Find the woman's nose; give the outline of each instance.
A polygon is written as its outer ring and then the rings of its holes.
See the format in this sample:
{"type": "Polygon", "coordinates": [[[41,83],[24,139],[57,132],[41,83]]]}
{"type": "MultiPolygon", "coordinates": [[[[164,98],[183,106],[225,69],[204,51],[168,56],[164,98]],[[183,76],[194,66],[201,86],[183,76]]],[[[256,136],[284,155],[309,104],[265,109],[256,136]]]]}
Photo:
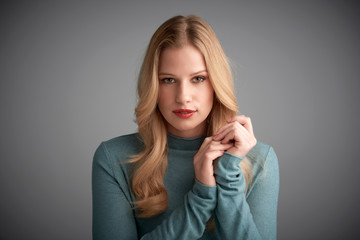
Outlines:
{"type": "Polygon", "coordinates": [[[192,90],[190,85],[185,82],[181,82],[178,86],[177,88],[176,101],[177,103],[181,103],[182,104],[190,102],[192,99],[192,90]]]}

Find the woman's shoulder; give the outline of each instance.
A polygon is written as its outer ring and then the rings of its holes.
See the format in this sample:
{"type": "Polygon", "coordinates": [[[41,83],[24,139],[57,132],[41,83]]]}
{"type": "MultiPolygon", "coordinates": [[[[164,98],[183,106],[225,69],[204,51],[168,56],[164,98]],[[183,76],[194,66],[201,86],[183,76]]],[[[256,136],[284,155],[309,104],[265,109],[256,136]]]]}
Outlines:
{"type": "Polygon", "coordinates": [[[257,183],[262,182],[259,180],[265,180],[271,182],[275,185],[278,185],[279,179],[279,170],[278,159],[273,147],[269,145],[262,142],[258,142],[250,151],[247,156],[247,157],[251,159],[252,165],[253,166],[252,173],[252,183],[250,189],[247,194],[249,194],[257,183]]]}
{"type": "Polygon", "coordinates": [[[131,133],[133,134],[120,135],[122,136],[115,137],[102,142],[102,144],[105,144],[108,149],[117,150],[125,148],[129,148],[136,147],[142,145],[142,143],[141,136],[137,133],[131,133]]]}
{"type": "Polygon", "coordinates": [[[131,133],[133,134],[129,134],[116,137],[103,141],[101,143],[96,151],[97,152],[102,151],[106,156],[107,154],[107,158],[111,158],[118,161],[121,161],[125,159],[128,159],[129,156],[134,155],[140,152],[143,146],[141,138],[139,134],[137,133],[131,133]]]}
{"type": "Polygon", "coordinates": [[[259,171],[264,170],[264,168],[272,168],[277,166],[278,164],[278,160],[277,156],[273,147],[267,144],[262,142],[258,142],[249,152],[247,156],[248,157],[253,160],[254,164],[254,170],[258,169],[259,171]]]}

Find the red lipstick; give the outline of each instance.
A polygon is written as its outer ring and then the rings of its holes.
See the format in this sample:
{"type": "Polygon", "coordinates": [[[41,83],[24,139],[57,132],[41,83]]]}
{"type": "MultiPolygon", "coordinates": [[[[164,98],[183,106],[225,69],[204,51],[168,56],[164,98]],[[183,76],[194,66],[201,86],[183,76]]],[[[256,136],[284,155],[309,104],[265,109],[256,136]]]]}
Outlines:
{"type": "Polygon", "coordinates": [[[173,113],[177,115],[179,117],[185,119],[189,118],[194,115],[195,111],[196,112],[195,110],[187,109],[176,109],[178,110],[174,110],[173,113]]]}

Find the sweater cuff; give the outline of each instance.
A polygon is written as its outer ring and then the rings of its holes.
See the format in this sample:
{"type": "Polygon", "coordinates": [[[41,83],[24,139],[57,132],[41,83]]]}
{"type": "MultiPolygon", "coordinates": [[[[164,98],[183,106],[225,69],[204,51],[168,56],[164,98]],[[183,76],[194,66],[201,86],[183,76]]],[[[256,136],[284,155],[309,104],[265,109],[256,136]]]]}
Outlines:
{"type": "Polygon", "coordinates": [[[218,159],[217,165],[215,169],[215,175],[226,179],[228,178],[232,178],[239,175],[241,171],[241,169],[239,165],[242,159],[236,156],[229,153],[225,152],[225,154],[218,159]]]}
{"type": "Polygon", "coordinates": [[[195,178],[195,183],[192,190],[194,194],[202,198],[207,199],[213,199],[216,197],[217,187],[215,186],[208,186],[201,183],[197,180],[195,178]]]}

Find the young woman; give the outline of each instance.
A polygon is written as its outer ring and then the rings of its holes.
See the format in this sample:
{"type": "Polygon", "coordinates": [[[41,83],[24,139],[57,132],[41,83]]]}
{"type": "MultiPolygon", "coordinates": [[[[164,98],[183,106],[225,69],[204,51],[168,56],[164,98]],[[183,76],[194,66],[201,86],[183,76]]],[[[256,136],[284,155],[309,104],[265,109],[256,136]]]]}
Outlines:
{"type": "Polygon", "coordinates": [[[135,110],[139,133],[118,137],[101,143],[94,156],[92,181],[93,197],[93,239],[270,239],[276,239],[276,225],[279,182],[278,160],[272,147],[256,141],[250,118],[243,115],[235,116],[238,110],[233,89],[232,77],[226,57],[211,27],[201,19],[195,16],[177,16],[163,23],[154,34],[148,47],[138,80],[138,104],[135,110]]]}

